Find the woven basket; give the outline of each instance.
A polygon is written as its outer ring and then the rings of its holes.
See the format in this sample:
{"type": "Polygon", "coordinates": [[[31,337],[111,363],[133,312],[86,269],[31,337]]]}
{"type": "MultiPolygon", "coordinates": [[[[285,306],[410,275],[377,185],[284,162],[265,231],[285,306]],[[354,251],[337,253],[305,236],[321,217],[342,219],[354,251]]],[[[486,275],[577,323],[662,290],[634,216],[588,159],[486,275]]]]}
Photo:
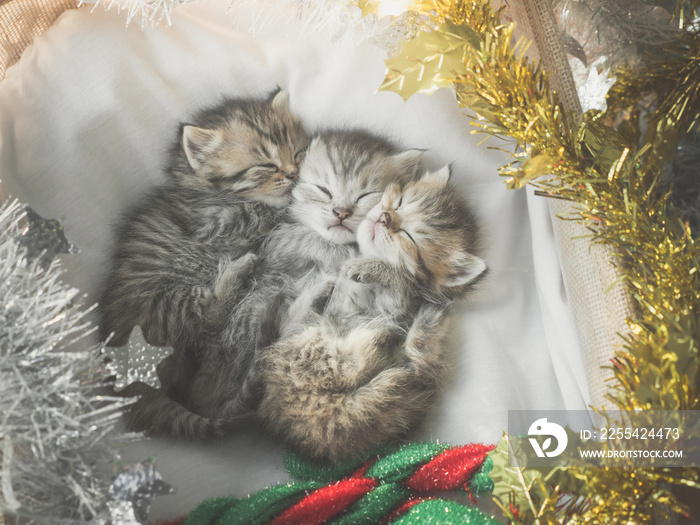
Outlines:
{"type": "MultiPolygon", "coordinates": [[[[587,237],[590,233],[585,227],[571,220],[562,220],[556,217],[566,217],[575,211],[570,203],[562,200],[548,199],[563,278],[577,331],[592,405],[597,408],[603,408],[610,405],[605,396],[610,390],[608,379],[613,374],[604,368],[608,366],[622,340],[619,335],[628,332],[625,320],[633,314],[632,298],[620,280],[620,274],[613,263],[610,250],[605,246],[591,244],[587,237]]],[[[573,79],[561,42],[550,0],[523,0],[509,6],[509,14],[516,23],[519,33],[533,42],[529,52],[542,60],[545,69],[551,73],[551,83],[568,111],[581,112],[573,79]]],[[[6,70],[16,62],[35,37],[45,32],[65,10],[91,8],[79,5],[75,0],[0,0],[0,82],[5,76],[6,70]]],[[[0,185],[0,202],[5,198],[0,185]]],[[[0,525],[5,523],[0,513],[0,525]]]]}

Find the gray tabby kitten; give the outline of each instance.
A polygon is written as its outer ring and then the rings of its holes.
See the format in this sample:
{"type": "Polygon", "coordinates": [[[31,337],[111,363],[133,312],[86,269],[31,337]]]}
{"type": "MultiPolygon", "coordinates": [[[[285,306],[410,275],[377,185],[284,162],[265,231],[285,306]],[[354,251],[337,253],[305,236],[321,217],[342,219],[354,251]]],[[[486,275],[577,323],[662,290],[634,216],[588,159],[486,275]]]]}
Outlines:
{"type": "Polygon", "coordinates": [[[167,360],[172,369],[167,374],[164,367],[159,371],[162,380],[174,382],[193,365],[186,362],[184,351],[195,351],[202,342],[205,327],[222,315],[219,311],[228,307],[227,298],[237,291],[254,266],[255,258],[250,252],[257,249],[271,229],[277,225],[289,200],[309,138],[296,117],[289,111],[287,93],[280,91],[264,100],[225,99],[221,104],[196,114],[189,124],[182,126],[178,143],[172,148],[167,173],[171,179],[170,184],[160,188],[129,212],[118,227],[113,266],[100,299],[100,336],[103,341],[113,332],[110,345],[125,345],[133,326],[140,325],[147,340],[154,345],[176,347],[175,358],[167,360]]]}
{"type": "MultiPolygon", "coordinates": [[[[338,278],[325,311],[319,316],[307,307],[315,301],[302,293],[291,309],[307,309],[306,317],[295,326],[287,326],[288,334],[262,354],[258,367],[265,392],[257,413],[267,427],[298,452],[312,459],[338,461],[355,454],[362,455],[378,445],[400,436],[424,414],[447,377],[446,340],[448,336],[449,306],[455,299],[464,298],[486,271],[486,262],[472,254],[479,241],[475,219],[464,202],[447,183],[451,172],[446,168],[404,185],[392,184],[357,230],[361,255],[343,265],[343,277],[338,278]],[[357,301],[359,285],[371,298],[368,302],[357,301]]],[[[307,292],[312,295],[322,288],[307,292]]]]}
{"type": "MultiPolygon", "coordinates": [[[[399,181],[406,182],[415,177],[423,150],[400,151],[384,139],[364,131],[327,131],[312,140],[298,183],[293,191],[289,212],[290,220],[281,224],[271,232],[260,251],[260,274],[268,276],[284,276],[292,279],[296,284],[293,291],[280,287],[274,288],[274,294],[284,290],[293,296],[313,283],[320,273],[338,274],[343,263],[357,254],[357,230],[365,215],[377,204],[388,183],[399,181]]],[[[245,331],[251,312],[257,311],[253,318],[262,319],[270,304],[248,296],[229,317],[223,337],[224,347],[235,347],[255,340],[258,333],[245,331]]],[[[269,296],[272,292],[270,287],[257,286],[269,296]]]]}
{"type": "Polygon", "coordinates": [[[320,272],[338,273],[342,263],[357,254],[356,239],[357,228],[368,211],[374,207],[389,181],[410,179],[415,175],[422,152],[417,150],[400,151],[383,139],[362,131],[329,131],[315,138],[309,146],[288,211],[294,222],[283,223],[269,235],[260,251],[258,263],[251,277],[252,287],[239,294],[240,302],[231,308],[217,339],[211,339],[201,357],[201,363],[188,390],[177,403],[155,390],[144,386],[132,386],[128,391],[142,396],[127,415],[130,428],[156,434],[188,439],[200,438],[232,429],[253,416],[258,398],[256,357],[276,338],[277,328],[285,317],[290,300],[302,289],[313,283],[320,272]]]}

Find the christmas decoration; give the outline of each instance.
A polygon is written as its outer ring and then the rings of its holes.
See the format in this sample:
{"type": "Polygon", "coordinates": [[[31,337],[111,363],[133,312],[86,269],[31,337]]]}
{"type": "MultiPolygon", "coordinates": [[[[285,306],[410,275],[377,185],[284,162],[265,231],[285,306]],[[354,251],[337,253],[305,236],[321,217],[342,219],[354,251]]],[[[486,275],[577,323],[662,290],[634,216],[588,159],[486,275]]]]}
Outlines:
{"type": "Polygon", "coordinates": [[[160,474],[156,471],[154,461],[148,460],[138,464],[123,467],[120,472],[115,478],[107,493],[108,499],[107,505],[110,509],[112,517],[120,519],[119,523],[128,524],[147,523],[151,500],[154,496],[174,493],[173,487],[162,481],[160,474]]]}
{"type": "MultiPolygon", "coordinates": [[[[363,18],[367,15],[376,15],[379,11],[380,3],[372,0],[237,0],[230,6],[242,11],[254,5],[255,25],[248,28],[253,34],[262,31],[274,17],[265,14],[285,9],[305,19],[304,31],[308,34],[324,30],[336,40],[360,26],[363,39],[374,33],[377,24],[377,16],[363,18]]],[[[94,4],[93,10],[100,6],[107,10],[115,8],[126,15],[126,25],[130,24],[137,19],[143,28],[157,26],[162,23],[172,26],[174,9],[195,0],[89,0],[85,3],[94,4]]]]}
{"type": "Polygon", "coordinates": [[[119,390],[136,381],[141,381],[155,388],[161,387],[156,372],[156,365],[172,353],[172,347],[154,347],[146,342],[140,327],[136,325],[131,332],[128,343],[120,347],[104,347],[102,351],[106,358],[106,367],[115,377],[114,387],[119,390]]]}
{"type": "Polygon", "coordinates": [[[494,486],[488,475],[493,463],[486,456],[493,446],[478,444],[455,447],[434,443],[414,443],[397,448],[385,447],[381,456],[371,456],[337,465],[318,465],[306,462],[291,453],[285,456],[285,465],[289,473],[300,481],[274,486],[241,499],[231,497],[217,498],[203,502],[186,517],[184,525],[270,524],[295,524],[372,525],[378,523],[416,523],[494,525],[499,522],[476,509],[454,501],[434,499],[435,494],[455,490],[466,490],[472,499],[475,494],[488,494],[494,486]]]}
{"type": "Polygon", "coordinates": [[[39,257],[43,267],[47,268],[56,255],[60,253],[77,253],[75,247],[66,239],[62,225],[56,219],[48,220],[44,219],[28,206],[25,209],[27,225],[16,238],[17,242],[26,248],[27,257],[31,259],[39,257]]]}
{"type": "Polygon", "coordinates": [[[671,39],[669,25],[672,14],[662,6],[642,0],[623,0],[616,2],[605,0],[557,0],[552,7],[559,16],[560,26],[587,52],[589,63],[601,58],[605,58],[605,67],[614,69],[623,64],[637,64],[648,50],[654,47],[662,46],[671,39]]]}
{"type": "MultiPolygon", "coordinates": [[[[0,317],[0,514],[12,515],[32,523],[109,523],[120,525],[135,523],[112,514],[109,500],[117,501],[113,476],[110,465],[119,459],[112,445],[138,436],[123,434],[117,428],[122,408],[134,400],[107,396],[106,372],[102,367],[98,349],[84,342],[91,326],[84,319],[91,309],[82,308],[77,291],[60,280],[61,268],[43,248],[67,245],[60,226],[56,221],[45,221],[30,213],[28,227],[21,226],[26,215],[17,201],[3,204],[0,211],[0,317]],[[25,245],[32,238],[29,252],[25,245]]],[[[133,499],[124,503],[135,512],[140,512],[133,499]]],[[[158,493],[147,487],[143,495],[158,493]]]]}
{"type": "Polygon", "coordinates": [[[591,67],[587,68],[575,61],[571,61],[572,71],[577,87],[577,94],[584,112],[592,109],[603,111],[607,109],[606,97],[609,90],[616,80],[612,75],[611,70],[604,65],[604,59],[600,58],[593,63],[591,67]]]}
{"type": "MultiPolygon", "coordinates": [[[[406,99],[416,92],[429,93],[448,84],[455,89],[460,105],[474,111],[477,130],[509,141],[514,147],[513,161],[500,170],[511,189],[532,183],[544,194],[574,201],[580,210],[573,218],[589,226],[592,240],[612,246],[617,264],[636,303],[639,315],[628,321],[633,335],[621,342],[624,347],[612,369],[616,380],[613,401],[622,409],[688,410],[700,408],[698,393],[700,330],[700,284],[698,276],[699,251],[688,225],[678,219],[667,195],[658,191],[662,170],[680,135],[694,129],[700,110],[697,74],[698,33],[691,27],[676,33],[669,28],[661,50],[671,50],[671,60],[663,52],[645,62],[641,71],[619,70],[607,112],[591,111],[581,118],[564,112],[556,94],[550,90],[547,75],[523,54],[524,44],[512,45],[513,24],[502,24],[500,10],[492,10],[489,1],[428,0],[415,6],[432,19],[435,30],[421,34],[404,45],[400,54],[387,60],[387,75],[381,89],[394,90],[406,99]],[[618,132],[607,124],[621,119],[623,110],[637,115],[641,96],[654,101],[643,146],[637,147],[636,138],[642,135],[634,118],[618,132]]],[[[501,506],[508,518],[522,522],[555,523],[575,519],[617,524],[622,519],[640,523],[649,522],[661,503],[673,511],[684,512],[668,488],[674,483],[699,488],[693,469],[571,468],[557,471],[555,478],[546,478],[539,472],[520,466],[495,471],[501,506]],[[587,497],[587,505],[580,505],[577,496],[587,497]],[[574,501],[564,508],[562,501],[574,501]]],[[[499,450],[508,450],[507,436],[499,450]]]]}
{"type": "MultiPolygon", "coordinates": [[[[524,58],[525,44],[512,45],[513,24],[506,24],[486,0],[421,0],[403,7],[412,9],[383,27],[371,18],[388,10],[378,2],[300,2],[300,11],[337,16],[338,27],[364,16],[380,44],[392,54],[383,88],[394,90],[406,99],[416,92],[430,93],[441,87],[453,87],[461,105],[474,111],[477,130],[511,140],[515,158],[501,171],[511,189],[533,183],[542,194],[574,201],[578,208],[573,218],[589,225],[592,240],[610,245],[635,302],[638,314],[628,322],[632,331],[612,368],[617,406],[627,409],[699,410],[700,340],[697,232],[692,199],[678,216],[678,197],[658,189],[673,187],[662,178],[665,170],[693,169],[694,163],[683,158],[684,135],[695,130],[700,112],[698,66],[697,1],[683,2],[669,12],[632,0],[613,5],[603,0],[566,3],[579,9],[567,16],[588,16],[594,23],[574,23],[563,17],[563,25],[595,28],[588,36],[571,29],[568,34],[582,50],[595,37],[602,44],[596,55],[584,54],[572,43],[569,47],[587,65],[604,56],[592,78],[604,90],[607,67],[617,79],[605,109],[596,102],[586,105],[596,109],[582,117],[565,113],[540,66],[524,58]]],[[[52,257],[68,249],[60,228],[37,216],[22,236],[16,203],[0,210],[0,259],[9,262],[0,270],[4,308],[0,312],[0,401],[3,415],[0,508],[37,520],[49,515],[65,523],[112,518],[114,523],[132,523],[146,508],[128,497],[114,500],[122,513],[117,519],[106,495],[116,493],[111,478],[95,467],[111,453],[108,446],[122,401],[94,394],[103,374],[94,371],[94,350],[61,351],[68,340],[76,341],[88,331],[74,291],[60,284],[52,257]]],[[[514,453],[507,435],[474,475],[475,458],[452,464],[448,458],[461,454],[445,447],[432,456],[432,445],[387,462],[380,460],[353,469],[303,467],[322,476],[268,489],[241,500],[226,498],[206,502],[188,517],[188,523],[213,523],[233,518],[305,523],[320,510],[331,523],[377,522],[411,523],[446,515],[458,522],[483,518],[465,505],[422,497],[430,479],[446,479],[450,489],[459,485],[475,492],[475,480],[494,485],[494,494],[507,518],[521,523],[590,523],[647,522],[664,509],[683,512],[668,487],[675,484],[698,488],[697,473],[688,469],[593,469],[577,466],[543,472],[506,461],[514,453]],[[485,473],[488,462],[494,463],[491,478],[485,473]],[[416,473],[431,463],[424,478],[416,473]]],[[[171,9],[182,0],[122,1],[129,20],[140,13],[147,21],[170,20],[171,9]]],[[[122,382],[132,380],[124,366],[112,370],[122,382]]],[[[168,490],[156,482],[143,490],[168,490]]],[[[130,471],[137,480],[140,467],[130,471]]]]}

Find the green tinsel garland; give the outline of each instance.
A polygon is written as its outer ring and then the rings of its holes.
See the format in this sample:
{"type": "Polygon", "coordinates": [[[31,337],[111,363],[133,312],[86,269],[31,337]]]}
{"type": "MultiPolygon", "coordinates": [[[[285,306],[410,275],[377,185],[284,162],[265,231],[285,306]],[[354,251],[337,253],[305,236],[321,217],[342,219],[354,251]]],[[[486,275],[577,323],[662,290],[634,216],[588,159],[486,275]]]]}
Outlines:
{"type": "Polygon", "coordinates": [[[494,446],[476,444],[456,447],[435,443],[415,443],[398,448],[386,446],[379,452],[383,455],[373,455],[336,465],[329,465],[309,463],[293,454],[285,454],[285,466],[291,475],[300,480],[267,488],[242,499],[231,497],[217,498],[205,501],[188,514],[183,525],[296,524],[371,525],[378,523],[428,523],[441,524],[468,523],[476,525],[497,525],[497,521],[475,508],[453,501],[436,499],[434,494],[456,489],[467,490],[470,496],[488,494],[494,487],[489,475],[494,463],[487,455],[494,446]]]}

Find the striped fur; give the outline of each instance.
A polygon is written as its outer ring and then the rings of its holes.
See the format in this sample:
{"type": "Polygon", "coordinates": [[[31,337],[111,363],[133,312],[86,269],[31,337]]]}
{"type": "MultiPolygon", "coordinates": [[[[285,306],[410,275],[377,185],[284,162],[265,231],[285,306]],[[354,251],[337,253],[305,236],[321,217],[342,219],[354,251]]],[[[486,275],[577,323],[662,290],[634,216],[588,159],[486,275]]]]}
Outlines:
{"type": "Polygon", "coordinates": [[[364,216],[377,202],[387,182],[414,177],[421,152],[403,152],[380,137],[361,131],[327,131],[314,138],[307,152],[298,183],[292,193],[292,202],[289,208],[290,221],[279,225],[267,238],[259,254],[260,260],[251,278],[253,285],[232,309],[217,340],[211,343],[189,391],[188,406],[200,413],[222,418],[232,417],[244,411],[254,410],[260,395],[257,361],[271,342],[275,340],[286,321],[288,307],[300,290],[316,285],[322,275],[337,275],[343,263],[357,254],[354,232],[364,216]],[[349,224],[339,235],[327,235],[329,226],[337,222],[349,224]],[[343,209],[343,221],[334,214],[333,209],[343,209]],[[333,194],[330,198],[318,189],[321,185],[333,194]]]}
{"type": "Polygon", "coordinates": [[[246,293],[257,258],[255,254],[267,235],[283,218],[309,140],[300,123],[289,111],[285,92],[279,92],[263,100],[226,99],[221,104],[193,115],[190,122],[181,126],[178,141],[172,149],[168,166],[169,184],[154,190],[126,214],[117,227],[111,271],[104,285],[99,302],[100,338],[116,346],[125,344],[133,327],[140,324],[148,343],[173,347],[176,351],[158,370],[164,390],[151,393],[133,407],[128,418],[134,430],[196,437],[195,426],[203,422],[194,415],[185,418],[193,427],[183,423],[184,407],[174,401],[186,402],[193,378],[209,338],[215,338],[231,307],[246,293]]]}
{"type": "MultiPolygon", "coordinates": [[[[153,406],[135,405],[129,416],[132,424],[145,425],[149,431],[178,438],[209,435],[216,421],[237,421],[254,413],[261,394],[258,362],[269,344],[275,340],[286,321],[289,305],[299,292],[324,280],[326,275],[337,275],[343,263],[356,255],[355,232],[364,215],[377,203],[386,185],[391,181],[411,179],[417,170],[420,152],[401,152],[382,138],[360,131],[333,131],[324,133],[314,139],[306,154],[289,210],[290,220],[279,225],[267,238],[259,254],[259,259],[249,278],[251,285],[240,290],[240,301],[230,303],[225,320],[215,334],[208,337],[199,357],[199,367],[193,375],[187,389],[179,389],[175,394],[183,404],[156,411],[153,406]],[[186,405],[191,417],[181,410],[186,405]]],[[[166,404],[151,397],[156,405],[163,409],[166,404]]],[[[160,372],[178,367],[162,366],[160,372]]]]}
{"type": "Polygon", "coordinates": [[[314,303],[307,294],[328,293],[328,288],[310,289],[299,296],[289,309],[309,312],[260,358],[259,371],[264,391],[258,414],[268,428],[300,453],[312,459],[338,461],[354,454],[363,455],[381,443],[397,438],[410,429],[429,408],[448,377],[449,368],[449,310],[453,300],[464,298],[486,271],[486,264],[472,253],[478,246],[477,224],[465,203],[447,183],[449,171],[441,170],[404,185],[392,184],[358,228],[360,256],[346,262],[330,293],[324,312],[320,315],[307,306],[314,303]]]}
{"type": "Polygon", "coordinates": [[[242,256],[258,249],[264,238],[279,221],[297,176],[298,168],[295,160],[308,144],[308,139],[296,118],[289,113],[283,96],[279,94],[268,100],[227,100],[218,106],[195,115],[191,124],[183,126],[178,144],[173,147],[168,171],[172,183],[155,190],[127,214],[118,226],[112,268],[100,299],[100,336],[104,340],[112,333],[111,345],[123,345],[126,341],[134,325],[140,325],[147,340],[152,344],[187,348],[198,347],[206,324],[219,318],[215,308],[227,304],[228,295],[234,295],[252,269],[254,260],[238,261],[242,256]],[[264,155],[260,147],[268,153],[274,151],[274,158],[264,155]]]}
{"type": "Polygon", "coordinates": [[[138,397],[137,401],[125,409],[124,418],[128,429],[136,430],[147,430],[150,435],[176,435],[181,439],[185,441],[205,440],[225,435],[229,429],[238,427],[252,422],[252,412],[244,413],[234,418],[222,419],[208,418],[190,410],[167,395],[165,391],[151,387],[141,382],[134,382],[119,393],[126,397],[138,397]],[[163,417],[163,413],[167,413],[167,417],[163,417]]]}

